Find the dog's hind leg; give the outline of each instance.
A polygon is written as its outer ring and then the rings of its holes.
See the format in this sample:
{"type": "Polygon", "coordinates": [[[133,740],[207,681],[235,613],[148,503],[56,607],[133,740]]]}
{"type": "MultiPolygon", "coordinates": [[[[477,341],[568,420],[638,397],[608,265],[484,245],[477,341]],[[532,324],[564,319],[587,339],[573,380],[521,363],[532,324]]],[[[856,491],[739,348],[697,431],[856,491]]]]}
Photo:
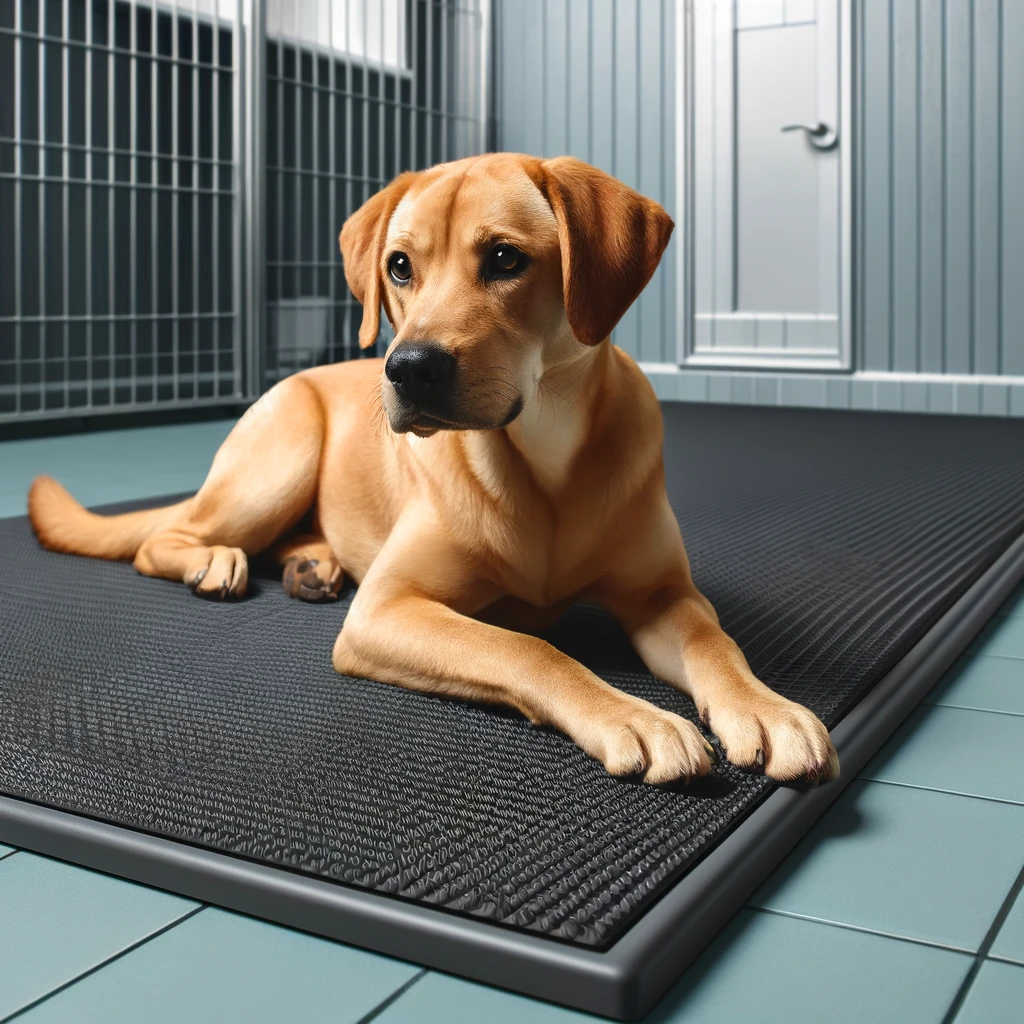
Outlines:
{"type": "Polygon", "coordinates": [[[289,596],[308,601],[335,600],[345,579],[342,567],[325,539],[317,534],[305,533],[286,537],[273,546],[270,552],[271,558],[283,567],[282,585],[289,596]]]}
{"type": "Polygon", "coordinates": [[[315,501],[324,431],[324,416],[316,391],[300,377],[291,377],[274,387],[242,417],[217,453],[203,486],[172,522],[164,523],[140,545],[134,559],[135,568],[144,575],[183,581],[200,595],[241,597],[247,589],[249,557],[265,550],[279,537],[295,526],[315,501]]]}

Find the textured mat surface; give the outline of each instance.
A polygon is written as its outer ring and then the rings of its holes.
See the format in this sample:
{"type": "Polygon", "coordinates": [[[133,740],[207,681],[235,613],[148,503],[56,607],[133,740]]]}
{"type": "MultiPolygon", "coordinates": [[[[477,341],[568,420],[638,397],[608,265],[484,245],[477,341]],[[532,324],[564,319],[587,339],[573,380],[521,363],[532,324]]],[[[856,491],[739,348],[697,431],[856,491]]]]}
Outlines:
{"type": "MultiPolygon", "coordinates": [[[[695,787],[651,787],[610,778],[567,739],[509,714],[334,675],[329,652],[348,603],[320,607],[289,600],[273,577],[256,579],[251,597],[235,605],[201,602],[180,585],[141,578],[128,566],[52,554],[39,550],[24,519],[0,521],[0,792],[357,886],[367,887],[585,945],[607,945],[770,790],[768,782],[721,764],[695,787]]],[[[834,724],[913,644],[1024,528],[1024,422],[672,405],[665,406],[667,479],[698,582],[763,679],[834,724]]],[[[579,608],[548,637],[615,685],[693,718],[693,705],[649,676],[614,623],[597,611],[579,608]]]]}

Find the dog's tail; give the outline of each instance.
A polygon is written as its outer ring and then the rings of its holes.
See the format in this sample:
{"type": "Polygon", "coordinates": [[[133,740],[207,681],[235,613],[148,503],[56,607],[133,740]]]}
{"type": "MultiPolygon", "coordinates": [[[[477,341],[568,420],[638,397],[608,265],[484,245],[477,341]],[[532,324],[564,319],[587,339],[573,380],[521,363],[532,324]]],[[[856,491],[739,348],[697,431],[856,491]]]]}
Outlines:
{"type": "Polygon", "coordinates": [[[55,480],[47,476],[39,476],[33,482],[28,493],[28,510],[31,523],[42,546],[50,550],[112,560],[132,560],[143,542],[162,523],[175,519],[187,505],[188,501],[165,507],[108,516],[101,516],[86,510],[55,480]]]}

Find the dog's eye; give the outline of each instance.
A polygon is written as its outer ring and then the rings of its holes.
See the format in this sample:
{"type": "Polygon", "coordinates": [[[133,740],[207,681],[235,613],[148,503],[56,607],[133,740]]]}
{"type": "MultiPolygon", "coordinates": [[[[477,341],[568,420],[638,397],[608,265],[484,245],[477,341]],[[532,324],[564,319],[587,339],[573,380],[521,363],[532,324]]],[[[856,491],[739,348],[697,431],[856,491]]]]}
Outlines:
{"type": "Polygon", "coordinates": [[[520,249],[508,244],[501,243],[492,247],[486,258],[484,269],[484,276],[489,280],[513,278],[525,270],[529,258],[520,249]]]}
{"type": "Polygon", "coordinates": [[[396,284],[401,285],[408,283],[412,276],[412,272],[411,263],[407,254],[400,252],[395,252],[390,257],[388,261],[388,267],[389,273],[392,279],[396,284]]]}

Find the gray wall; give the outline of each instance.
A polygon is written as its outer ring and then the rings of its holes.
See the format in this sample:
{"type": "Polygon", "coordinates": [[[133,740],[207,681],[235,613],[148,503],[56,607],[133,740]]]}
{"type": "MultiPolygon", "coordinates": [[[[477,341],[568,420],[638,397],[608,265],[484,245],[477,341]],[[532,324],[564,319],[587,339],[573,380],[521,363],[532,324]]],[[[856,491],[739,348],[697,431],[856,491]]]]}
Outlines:
{"type": "MultiPolygon", "coordinates": [[[[856,112],[854,326],[855,374],[847,375],[683,371],[655,375],[663,396],[711,400],[1024,415],[1024,0],[855,0],[856,44],[854,102],[856,112]]],[[[667,0],[495,0],[497,148],[551,155],[567,152],[597,164],[675,210],[675,4],[667,0]]],[[[642,361],[672,363],[675,347],[675,240],[662,270],[614,339],[642,361]]]]}
{"type": "Polygon", "coordinates": [[[859,160],[861,279],[858,366],[875,370],[1024,376],[1024,4],[1019,0],[864,0],[860,6],[862,69],[858,100],[861,113],[859,160]]]}
{"type": "MultiPolygon", "coordinates": [[[[674,0],[494,0],[496,149],[546,156],[571,155],[601,167],[644,194],[661,202],[675,216],[674,0]]],[[[615,331],[615,341],[640,360],[658,362],[675,361],[675,307],[676,241],[672,242],[657,274],[615,331]]]]}

